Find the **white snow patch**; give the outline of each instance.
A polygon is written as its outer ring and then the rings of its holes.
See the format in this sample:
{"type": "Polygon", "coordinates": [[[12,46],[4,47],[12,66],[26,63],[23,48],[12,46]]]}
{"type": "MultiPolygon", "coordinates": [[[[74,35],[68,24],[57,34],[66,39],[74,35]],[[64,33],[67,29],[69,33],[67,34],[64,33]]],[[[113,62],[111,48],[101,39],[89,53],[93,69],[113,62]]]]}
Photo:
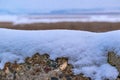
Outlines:
{"type": "Polygon", "coordinates": [[[118,74],[118,71],[116,70],[117,69],[108,64],[104,64],[98,67],[96,66],[91,66],[83,67],[81,71],[83,74],[84,72],[84,75],[89,77],[89,75],[92,79],[93,80],[106,80],[104,79],[114,80],[118,74]]]}
{"type": "Polygon", "coordinates": [[[0,29],[0,68],[3,68],[4,63],[8,61],[14,62],[12,61],[16,60],[19,62],[23,62],[23,59],[26,57],[31,56],[37,52],[41,53],[42,54],[47,53],[49,54],[51,59],[55,59],[58,57],[68,57],[69,59],[69,63],[73,64],[74,68],[73,70],[75,74],[83,73],[86,76],[90,77],[94,80],[102,80],[107,78],[108,79],[113,80],[117,77],[118,73],[117,69],[113,67],[107,63],[107,53],[108,49],[110,51],[114,50],[117,54],[118,55],[120,55],[120,30],[103,33],[96,33],[84,31],[66,30],[42,30],[34,31],[16,30],[4,29],[0,29]]]}
{"type": "Polygon", "coordinates": [[[15,25],[20,24],[24,24],[39,23],[49,23],[64,22],[120,22],[120,15],[0,15],[0,22],[11,22],[15,25]]]}

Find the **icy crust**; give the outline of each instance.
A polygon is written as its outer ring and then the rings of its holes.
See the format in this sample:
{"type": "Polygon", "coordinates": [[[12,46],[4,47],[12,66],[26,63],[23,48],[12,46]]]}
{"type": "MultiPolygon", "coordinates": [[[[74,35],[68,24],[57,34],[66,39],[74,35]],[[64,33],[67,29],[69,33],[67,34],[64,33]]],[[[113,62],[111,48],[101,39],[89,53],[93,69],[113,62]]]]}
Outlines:
{"type": "Polygon", "coordinates": [[[75,74],[83,73],[85,76],[93,78],[91,79],[93,80],[101,80],[106,79],[113,80],[117,78],[118,74],[117,68],[113,67],[107,63],[107,52],[109,51],[113,51],[113,50],[118,54],[116,55],[120,55],[120,31],[114,31],[103,33],[94,33],[85,31],[65,30],[42,30],[34,31],[16,30],[4,29],[0,29],[0,68],[2,68],[6,61],[7,63],[8,61],[12,62],[16,60],[19,63],[24,62],[25,57],[31,56],[36,53],[38,52],[41,54],[47,53],[49,54],[51,59],[55,59],[58,57],[68,57],[69,59],[69,63],[73,65],[74,67],[73,71],[74,71],[75,74]]]}

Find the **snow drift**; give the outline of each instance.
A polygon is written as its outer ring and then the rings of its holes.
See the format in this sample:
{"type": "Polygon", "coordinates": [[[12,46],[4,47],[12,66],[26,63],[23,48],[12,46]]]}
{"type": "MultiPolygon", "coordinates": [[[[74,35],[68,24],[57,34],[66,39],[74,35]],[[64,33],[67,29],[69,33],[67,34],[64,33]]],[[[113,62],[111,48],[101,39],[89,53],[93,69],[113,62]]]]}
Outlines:
{"type": "Polygon", "coordinates": [[[116,68],[112,66],[107,63],[107,52],[110,51],[115,51],[117,55],[120,55],[120,31],[115,31],[103,33],[94,33],[85,31],[65,30],[42,30],[34,31],[16,30],[4,29],[0,29],[0,68],[3,68],[4,63],[8,61],[10,61],[12,62],[16,60],[19,63],[23,62],[25,57],[30,56],[31,56],[37,52],[41,53],[42,54],[47,53],[49,54],[51,59],[55,59],[58,57],[68,57],[69,59],[69,63],[73,64],[74,68],[73,70],[75,74],[83,73],[84,75],[92,78],[92,80],[102,80],[108,78],[106,79],[114,80],[118,76],[118,72],[116,68]]]}

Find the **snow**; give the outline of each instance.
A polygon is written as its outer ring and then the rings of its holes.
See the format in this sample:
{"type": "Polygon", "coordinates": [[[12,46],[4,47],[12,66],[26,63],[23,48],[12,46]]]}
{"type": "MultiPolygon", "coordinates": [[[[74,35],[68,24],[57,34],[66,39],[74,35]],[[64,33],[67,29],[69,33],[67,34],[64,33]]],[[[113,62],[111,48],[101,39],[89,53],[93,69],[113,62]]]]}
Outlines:
{"type": "Polygon", "coordinates": [[[73,65],[74,67],[73,71],[74,71],[75,74],[83,73],[84,75],[92,78],[92,80],[105,80],[103,79],[115,80],[118,75],[118,72],[116,68],[107,63],[107,51],[115,51],[117,55],[120,55],[120,30],[113,31],[109,32],[101,33],[96,33],[84,31],[68,30],[44,30],[30,31],[20,30],[2,29],[1,27],[0,32],[0,68],[3,68],[4,63],[8,61],[10,61],[12,62],[16,60],[19,63],[23,62],[25,58],[26,57],[31,56],[37,52],[38,52],[41,54],[47,53],[49,54],[51,59],[55,59],[58,57],[68,57],[69,59],[69,63],[73,65]]]}
{"type": "Polygon", "coordinates": [[[63,22],[120,22],[120,15],[0,15],[0,22],[11,22],[15,25],[20,24],[24,24],[39,23],[48,23],[63,22]]]}
{"type": "Polygon", "coordinates": [[[115,72],[117,72],[117,70],[113,67],[112,67],[108,64],[104,64],[99,67],[93,66],[84,67],[82,68],[82,72],[87,76],[91,76],[92,78],[92,80],[102,80],[106,79],[113,80],[117,77],[115,76],[119,74],[115,72]]]}

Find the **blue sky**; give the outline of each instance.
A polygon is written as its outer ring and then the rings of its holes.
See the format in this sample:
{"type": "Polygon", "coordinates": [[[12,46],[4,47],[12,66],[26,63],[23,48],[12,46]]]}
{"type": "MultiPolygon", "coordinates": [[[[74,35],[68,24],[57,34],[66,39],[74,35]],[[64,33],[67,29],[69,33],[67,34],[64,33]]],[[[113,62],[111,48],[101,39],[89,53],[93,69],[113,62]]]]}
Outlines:
{"type": "Polygon", "coordinates": [[[54,10],[67,9],[87,9],[100,8],[104,8],[108,9],[115,8],[120,8],[120,0],[0,0],[0,9],[13,11],[15,10],[19,10],[17,11],[22,10],[30,10],[35,11],[33,10],[37,11],[35,10],[48,11],[54,10]]]}

